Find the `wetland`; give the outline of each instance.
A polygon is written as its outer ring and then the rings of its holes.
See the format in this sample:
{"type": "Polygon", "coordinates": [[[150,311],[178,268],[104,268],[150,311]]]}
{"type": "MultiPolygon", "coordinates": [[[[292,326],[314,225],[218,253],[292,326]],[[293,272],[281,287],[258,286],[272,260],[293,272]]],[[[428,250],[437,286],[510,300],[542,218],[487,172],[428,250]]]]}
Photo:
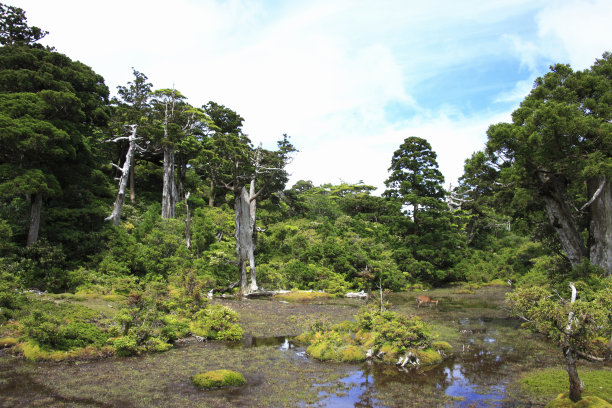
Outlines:
{"type": "MultiPolygon", "coordinates": [[[[322,362],[306,357],[305,348],[293,342],[293,337],[305,331],[318,320],[336,323],[351,319],[365,304],[364,300],[334,298],[295,303],[273,300],[214,300],[237,311],[245,334],[241,342],[198,341],[191,339],[179,343],[171,350],[161,353],[145,353],[139,356],[67,363],[27,362],[7,354],[0,356],[0,397],[2,407],[259,407],[465,407],[482,406],[505,407],[543,406],[551,397],[526,394],[517,381],[523,373],[541,368],[562,366],[561,356],[557,348],[541,336],[520,330],[520,322],[510,317],[503,307],[505,287],[484,287],[471,294],[459,294],[450,289],[438,289],[427,293],[440,300],[439,307],[416,307],[416,293],[389,294],[387,308],[402,314],[417,314],[433,325],[440,338],[453,346],[453,355],[437,365],[417,368],[401,368],[370,361],[354,364],[322,362]],[[190,383],[190,377],[200,372],[218,369],[234,370],[243,374],[248,382],[244,386],[213,390],[199,390],[190,383]]],[[[590,369],[585,362],[579,369],[590,369]]],[[[612,369],[609,363],[604,369],[612,369]]]]}

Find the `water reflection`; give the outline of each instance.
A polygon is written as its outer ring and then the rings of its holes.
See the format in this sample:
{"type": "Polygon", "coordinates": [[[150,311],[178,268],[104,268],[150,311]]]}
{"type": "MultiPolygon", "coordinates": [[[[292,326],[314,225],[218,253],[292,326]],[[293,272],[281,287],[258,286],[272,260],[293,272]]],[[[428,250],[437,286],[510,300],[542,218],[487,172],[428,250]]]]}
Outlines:
{"type": "MultiPolygon", "coordinates": [[[[505,386],[508,380],[503,365],[519,359],[512,347],[502,345],[498,340],[500,328],[517,326],[515,321],[504,319],[472,319],[466,318],[459,321],[459,325],[466,328],[463,332],[463,348],[457,351],[455,356],[438,365],[420,368],[399,369],[393,366],[369,362],[362,365],[359,369],[352,371],[337,384],[340,390],[328,391],[321,391],[320,395],[324,397],[320,405],[327,407],[344,407],[348,406],[370,408],[380,406],[376,397],[378,391],[395,383],[413,390],[433,389],[448,396],[448,407],[487,406],[502,406],[505,395],[505,386]]],[[[333,384],[324,384],[329,387],[333,384]]]]}

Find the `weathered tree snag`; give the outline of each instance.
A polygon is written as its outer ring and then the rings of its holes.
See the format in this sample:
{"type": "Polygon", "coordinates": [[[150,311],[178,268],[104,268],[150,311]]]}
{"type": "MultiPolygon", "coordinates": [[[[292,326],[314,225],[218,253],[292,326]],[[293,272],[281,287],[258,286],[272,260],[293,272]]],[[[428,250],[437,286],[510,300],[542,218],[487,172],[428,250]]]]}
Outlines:
{"type": "Polygon", "coordinates": [[[163,150],[164,154],[163,173],[162,202],[162,211],[161,215],[163,219],[174,218],[175,214],[175,206],[174,195],[176,189],[174,185],[174,148],[166,145],[163,150]]]}
{"type": "Polygon", "coordinates": [[[253,256],[253,244],[250,217],[250,204],[249,195],[245,187],[242,187],[236,195],[235,202],[235,227],[236,249],[238,260],[240,275],[240,293],[243,295],[249,293],[249,288],[247,276],[247,263],[249,263],[252,271],[255,267],[253,256]]]}
{"type": "Polygon", "coordinates": [[[130,201],[132,204],[135,203],[135,173],[134,175],[135,169],[134,162],[131,163],[130,172],[130,180],[129,184],[130,190],[130,201]]]}
{"type": "Polygon", "coordinates": [[[126,190],[127,186],[136,146],[136,139],[137,125],[131,125],[131,129],[132,133],[129,137],[129,145],[125,161],[123,167],[119,169],[121,172],[118,191],[112,213],[104,220],[107,221],[112,220],[114,226],[119,226],[121,218],[123,203],[124,205],[126,190]]]}
{"type": "Polygon", "coordinates": [[[538,175],[541,185],[540,192],[546,208],[550,222],[557,233],[563,248],[572,266],[575,266],[581,263],[582,258],[588,256],[588,252],[578,231],[575,226],[566,192],[566,184],[563,176],[541,171],[538,175]]]}
{"type": "Polygon", "coordinates": [[[26,246],[29,247],[38,241],[38,237],[40,225],[40,217],[42,205],[42,193],[39,192],[31,195],[31,207],[29,227],[26,246]]]}
{"type": "Polygon", "coordinates": [[[186,233],[185,231],[186,239],[186,245],[187,249],[191,249],[191,238],[190,227],[191,221],[189,208],[188,204],[188,200],[191,192],[187,192],[185,196],[186,216],[186,233]]]}
{"type": "Polygon", "coordinates": [[[249,257],[249,262],[251,266],[250,273],[250,277],[251,281],[250,283],[249,292],[254,292],[258,290],[258,286],[256,282],[256,274],[254,252],[255,247],[256,243],[256,232],[255,228],[256,222],[256,203],[257,194],[255,190],[255,178],[253,178],[250,183],[249,198],[249,228],[251,236],[251,244],[248,251],[249,257]]]}
{"type": "Polygon", "coordinates": [[[603,268],[608,277],[612,276],[612,183],[608,180],[600,178],[593,178],[587,182],[587,192],[592,199],[588,203],[590,214],[590,238],[591,242],[589,258],[592,263],[603,268]]]}

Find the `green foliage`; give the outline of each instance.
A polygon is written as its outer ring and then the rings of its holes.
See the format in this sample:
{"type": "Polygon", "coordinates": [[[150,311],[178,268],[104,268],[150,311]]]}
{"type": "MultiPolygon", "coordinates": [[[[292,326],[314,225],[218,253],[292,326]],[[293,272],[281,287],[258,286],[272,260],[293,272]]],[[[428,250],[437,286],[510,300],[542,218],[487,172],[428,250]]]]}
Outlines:
{"type": "Polygon", "coordinates": [[[20,8],[7,5],[0,3],[0,44],[4,46],[18,46],[31,45],[45,36],[49,33],[35,26],[28,26],[24,10],[20,8]]]}
{"type": "Polygon", "coordinates": [[[507,295],[507,303],[510,307],[513,314],[527,320],[524,326],[528,328],[545,334],[565,347],[569,347],[572,351],[592,355],[603,354],[598,344],[597,338],[609,338],[612,334],[612,285],[609,279],[600,281],[600,285],[593,287],[580,282],[575,283],[577,288],[591,287],[589,291],[581,291],[575,302],[571,303],[561,298],[559,292],[552,292],[549,288],[535,286],[523,287],[507,295]],[[568,319],[569,315],[573,316],[568,331],[568,319]]]}
{"type": "Polygon", "coordinates": [[[346,361],[362,361],[366,359],[366,354],[368,350],[375,355],[381,356],[386,363],[395,363],[399,357],[411,355],[420,359],[421,364],[435,364],[441,361],[452,349],[448,343],[439,341],[433,342],[432,328],[417,316],[409,317],[388,311],[381,312],[377,309],[371,308],[365,308],[359,314],[355,316],[356,322],[344,322],[330,327],[324,324],[318,324],[313,326],[310,331],[299,336],[299,341],[308,343],[307,352],[309,356],[321,360],[346,361]]]}
{"type": "Polygon", "coordinates": [[[232,386],[239,386],[245,384],[246,380],[242,374],[240,373],[229,370],[222,369],[220,370],[210,371],[203,373],[194,375],[191,379],[192,384],[199,388],[218,388],[232,386]]]}
{"type": "Polygon", "coordinates": [[[62,350],[66,351],[87,346],[101,347],[109,337],[104,331],[94,324],[84,321],[87,315],[83,316],[80,313],[83,309],[68,307],[64,308],[64,314],[58,314],[56,310],[51,314],[43,309],[50,309],[48,307],[34,308],[29,316],[23,319],[24,334],[29,339],[34,341],[44,350],[62,350]]]}
{"type": "Polygon", "coordinates": [[[222,305],[212,305],[199,311],[194,315],[192,323],[190,325],[190,329],[193,334],[199,336],[209,339],[214,339],[232,341],[241,340],[243,332],[241,327],[237,324],[238,318],[238,314],[232,310],[222,305]]]}

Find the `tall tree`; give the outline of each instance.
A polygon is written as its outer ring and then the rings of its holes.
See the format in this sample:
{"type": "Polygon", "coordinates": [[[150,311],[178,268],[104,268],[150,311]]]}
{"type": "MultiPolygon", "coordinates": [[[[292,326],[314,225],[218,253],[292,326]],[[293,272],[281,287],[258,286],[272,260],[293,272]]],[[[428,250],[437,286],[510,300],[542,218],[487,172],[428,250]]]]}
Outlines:
{"type": "MultiPolygon", "coordinates": [[[[94,129],[106,125],[108,118],[108,89],[104,84],[103,79],[82,63],[72,61],[64,55],[48,50],[31,47],[17,42],[0,48],[0,133],[2,137],[2,147],[0,173],[0,194],[7,198],[25,194],[29,199],[31,211],[27,241],[28,247],[37,241],[40,229],[42,208],[47,198],[55,197],[64,201],[91,197],[89,193],[73,191],[75,185],[88,182],[86,177],[96,177],[100,175],[93,160],[92,149],[94,129]]],[[[65,211],[61,214],[56,212],[56,217],[68,217],[65,211]]],[[[100,181],[89,180],[93,185],[100,181]]]]}
{"type": "Polygon", "coordinates": [[[385,182],[387,189],[384,194],[386,197],[398,198],[406,205],[412,207],[412,215],[414,220],[418,225],[418,214],[419,208],[438,208],[445,194],[442,186],[444,179],[442,173],[438,170],[437,157],[430,144],[424,139],[416,137],[408,137],[394,153],[389,170],[391,174],[385,182]]]}
{"type": "Polygon", "coordinates": [[[537,79],[531,92],[512,115],[512,123],[502,123],[491,126],[488,131],[487,151],[494,154],[505,178],[501,182],[513,186],[515,195],[520,195],[523,201],[531,200],[546,211],[548,219],[570,263],[577,267],[584,257],[604,269],[608,275],[612,275],[612,84],[612,54],[606,53],[588,70],[575,72],[567,65],[557,64],[543,77],[537,79]],[[585,242],[582,233],[588,230],[588,237],[585,242]]]}
{"type": "Polygon", "coordinates": [[[407,212],[412,219],[412,223],[399,223],[405,231],[397,231],[403,238],[401,247],[397,248],[395,254],[396,260],[405,270],[409,270],[416,276],[434,283],[438,283],[448,279],[451,267],[457,262],[462,245],[462,239],[445,201],[445,192],[442,186],[444,179],[438,168],[436,154],[426,140],[418,137],[408,137],[394,153],[389,170],[391,174],[385,183],[387,187],[384,196],[397,201],[405,208],[412,208],[407,212]]]}
{"type": "Polygon", "coordinates": [[[188,156],[180,156],[179,174],[176,174],[177,166],[176,160],[177,152],[181,155],[188,150],[198,151],[198,148],[193,146],[201,141],[204,134],[204,129],[208,124],[207,118],[203,111],[188,104],[182,94],[174,89],[161,89],[153,92],[151,101],[153,112],[153,119],[157,124],[158,130],[157,143],[163,151],[163,175],[162,198],[162,218],[175,218],[175,204],[183,198],[182,181],[185,175],[181,170],[186,168],[189,158],[188,156]]]}
{"type": "Polygon", "coordinates": [[[119,226],[128,183],[130,181],[130,196],[132,203],[135,199],[134,172],[135,152],[139,147],[136,143],[139,138],[138,133],[139,127],[144,124],[149,112],[148,98],[151,92],[152,85],[146,82],[147,76],[133,69],[134,79],[127,87],[119,86],[118,91],[120,99],[113,99],[114,110],[112,120],[114,132],[122,134],[127,127],[130,135],[114,137],[111,141],[118,143],[128,140],[123,167],[115,166],[120,171],[118,192],[113,207],[113,212],[104,220],[112,221],[115,226],[119,226]]]}
{"type": "Polygon", "coordinates": [[[0,45],[32,45],[39,40],[46,36],[48,32],[34,26],[28,26],[24,10],[20,8],[6,5],[0,2],[0,45]]]}
{"type": "Polygon", "coordinates": [[[236,252],[238,259],[240,282],[240,293],[245,295],[258,290],[256,278],[256,267],[254,254],[256,242],[256,204],[258,200],[275,191],[282,191],[288,178],[284,168],[290,159],[291,153],[295,151],[285,134],[278,144],[278,149],[274,151],[253,147],[249,138],[241,133],[218,134],[214,145],[215,149],[214,156],[219,159],[218,174],[219,183],[234,194],[236,252]]]}

